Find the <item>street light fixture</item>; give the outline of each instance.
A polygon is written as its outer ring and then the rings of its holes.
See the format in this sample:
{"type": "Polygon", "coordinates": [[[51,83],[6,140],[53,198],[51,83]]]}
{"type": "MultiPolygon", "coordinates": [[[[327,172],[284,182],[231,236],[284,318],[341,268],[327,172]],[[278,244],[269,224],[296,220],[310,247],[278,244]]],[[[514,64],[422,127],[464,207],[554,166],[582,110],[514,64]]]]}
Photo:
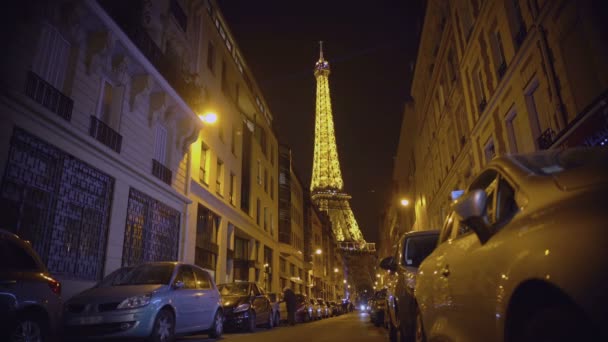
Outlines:
{"type": "Polygon", "coordinates": [[[321,255],[322,254],[322,250],[320,249],[316,249],[315,253],[318,255],[321,255]]]}
{"type": "Polygon", "coordinates": [[[346,284],[347,282],[347,280],[343,280],[343,283],[346,284]]]}
{"type": "Polygon", "coordinates": [[[339,269],[338,268],[334,268],[334,272],[337,273],[339,272],[339,269]]]}
{"type": "Polygon", "coordinates": [[[410,202],[408,199],[404,198],[402,198],[400,202],[402,206],[406,207],[409,206],[410,202]]]}
{"type": "Polygon", "coordinates": [[[217,122],[218,118],[217,114],[213,112],[206,112],[208,113],[198,115],[199,119],[204,122],[208,124],[213,124],[217,122]]]}

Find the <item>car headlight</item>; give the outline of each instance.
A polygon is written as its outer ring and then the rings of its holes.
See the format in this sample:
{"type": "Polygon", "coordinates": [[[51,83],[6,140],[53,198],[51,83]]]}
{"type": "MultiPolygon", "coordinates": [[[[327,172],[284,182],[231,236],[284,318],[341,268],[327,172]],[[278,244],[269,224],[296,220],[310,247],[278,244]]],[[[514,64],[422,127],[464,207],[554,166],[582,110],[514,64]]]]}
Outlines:
{"type": "Polygon", "coordinates": [[[142,307],[149,304],[152,296],[151,294],[145,294],[147,295],[129,297],[121,302],[117,307],[117,309],[131,309],[135,308],[142,307]]]}
{"type": "Polygon", "coordinates": [[[233,312],[236,313],[237,313],[241,312],[246,311],[250,308],[250,304],[248,303],[243,303],[245,304],[241,304],[236,307],[233,312]]]}

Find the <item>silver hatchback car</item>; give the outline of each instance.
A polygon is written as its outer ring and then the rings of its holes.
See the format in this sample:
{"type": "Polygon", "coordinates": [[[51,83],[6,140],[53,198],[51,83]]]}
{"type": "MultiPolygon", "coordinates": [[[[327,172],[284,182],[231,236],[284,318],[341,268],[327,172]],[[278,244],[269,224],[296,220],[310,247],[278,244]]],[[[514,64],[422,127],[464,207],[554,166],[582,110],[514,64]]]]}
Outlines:
{"type": "Polygon", "coordinates": [[[66,302],[64,312],[66,337],[74,339],[92,338],[96,339],[117,338],[149,337],[153,341],[172,341],[176,334],[185,334],[203,331],[207,331],[210,337],[217,338],[223,333],[223,314],[220,295],[214,282],[206,271],[194,265],[175,262],[156,262],[142,264],[133,268],[117,282],[113,282],[108,286],[94,287],[75,296],[66,302]]]}

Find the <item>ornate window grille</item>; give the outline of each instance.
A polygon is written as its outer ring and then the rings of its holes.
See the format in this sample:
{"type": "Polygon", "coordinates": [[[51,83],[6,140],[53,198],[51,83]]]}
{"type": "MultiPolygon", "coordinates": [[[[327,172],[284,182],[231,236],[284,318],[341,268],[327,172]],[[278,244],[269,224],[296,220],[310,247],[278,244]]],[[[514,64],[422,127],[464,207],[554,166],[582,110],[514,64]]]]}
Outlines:
{"type": "Polygon", "coordinates": [[[135,189],[130,188],[127,210],[127,219],[124,239],[122,265],[127,266],[136,265],[143,262],[166,261],[177,261],[178,246],[180,230],[180,212],[153,198],[135,189]]]}
{"type": "Polygon", "coordinates": [[[99,280],[103,273],[111,202],[114,183],[113,178],[19,128],[15,128],[12,138],[6,168],[0,189],[0,204],[4,213],[0,219],[0,224],[30,242],[48,268],[50,272],[81,280],[99,280]]]}

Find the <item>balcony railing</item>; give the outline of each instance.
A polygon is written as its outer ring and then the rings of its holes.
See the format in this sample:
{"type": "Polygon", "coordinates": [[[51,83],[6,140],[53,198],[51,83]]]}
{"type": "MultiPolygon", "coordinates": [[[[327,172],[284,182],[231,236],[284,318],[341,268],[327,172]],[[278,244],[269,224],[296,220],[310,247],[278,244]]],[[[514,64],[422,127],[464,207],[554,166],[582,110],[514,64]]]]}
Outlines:
{"type": "MultiPolygon", "coordinates": [[[[142,1],[127,2],[120,0],[99,0],[99,2],[112,18],[120,27],[137,47],[155,67],[175,90],[195,112],[200,100],[203,91],[193,83],[193,75],[189,75],[182,71],[181,66],[181,61],[173,61],[164,54],[162,50],[149,35],[147,29],[140,25],[142,8],[142,1]]],[[[172,1],[170,11],[185,31],[187,21],[187,17],[180,6],[176,1],[172,1]]]]}
{"type": "Polygon", "coordinates": [[[91,116],[91,118],[89,134],[97,140],[103,144],[107,146],[118,153],[120,153],[121,149],[122,140],[122,136],[109,126],[94,116],[91,116]]]}
{"type": "Polygon", "coordinates": [[[73,107],[73,100],[65,95],[32,71],[28,72],[25,90],[25,94],[32,99],[69,122],[70,121],[73,107]]]}
{"type": "Polygon", "coordinates": [[[163,181],[165,183],[169,185],[171,185],[172,175],[172,171],[168,168],[158,161],[154,159],[152,159],[152,174],[156,177],[163,181]]]}
{"type": "Polygon", "coordinates": [[[547,128],[537,139],[537,141],[539,149],[544,150],[549,149],[553,143],[554,140],[556,136],[556,134],[551,128],[547,128]]]}

